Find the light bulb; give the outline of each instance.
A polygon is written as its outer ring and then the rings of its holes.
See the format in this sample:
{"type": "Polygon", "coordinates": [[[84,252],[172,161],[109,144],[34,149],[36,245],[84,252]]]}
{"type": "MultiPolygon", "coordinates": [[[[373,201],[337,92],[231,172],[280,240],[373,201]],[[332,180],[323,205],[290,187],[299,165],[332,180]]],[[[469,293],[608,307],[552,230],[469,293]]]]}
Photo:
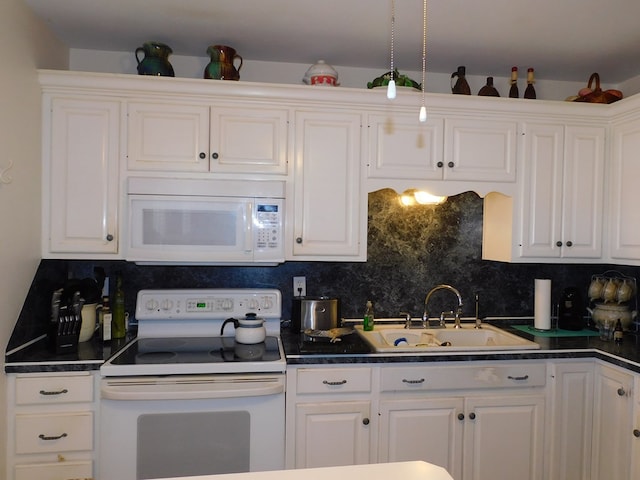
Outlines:
{"type": "Polygon", "coordinates": [[[390,99],[395,99],[396,97],[396,89],[395,80],[391,79],[388,84],[387,94],[387,98],[390,99]]]}
{"type": "Polygon", "coordinates": [[[419,114],[419,121],[422,122],[426,122],[427,118],[427,113],[425,105],[421,106],[419,114]]]}

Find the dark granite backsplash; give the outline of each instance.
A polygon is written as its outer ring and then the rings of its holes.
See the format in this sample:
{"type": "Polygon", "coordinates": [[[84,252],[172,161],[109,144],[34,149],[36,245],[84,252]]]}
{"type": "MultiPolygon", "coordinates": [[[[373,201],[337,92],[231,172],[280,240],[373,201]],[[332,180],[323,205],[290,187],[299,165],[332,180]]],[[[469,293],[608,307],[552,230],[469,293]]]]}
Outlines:
{"type": "MultiPolygon", "coordinates": [[[[134,312],[136,292],[143,288],[276,288],[282,291],[284,307],[283,318],[291,318],[292,276],[306,275],[308,296],[322,295],[341,298],[342,316],[348,318],[361,317],[367,299],[373,300],[377,317],[394,317],[404,310],[418,317],[422,314],[425,295],[431,288],[441,283],[451,284],[461,292],[464,302],[464,316],[471,316],[475,314],[474,295],[479,294],[481,316],[533,316],[534,278],[551,278],[553,302],[557,302],[565,286],[577,286],[585,295],[592,275],[612,270],[638,278],[640,267],[594,264],[511,264],[481,260],[482,221],[482,199],[470,192],[451,197],[443,205],[402,207],[393,190],[382,190],[369,195],[368,261],[364,263],[314,262],[290,262],[274,267],[211,267],[141,266],[122,261],[42,260],[9,345],[9,350],[44,333],[52,291],[62,285],[67,277],[77,278],[92,277],[95,265],[103,267],[109,277],[122,272],[128,312],[134,312]]],[[[433,312],[453,307],[454,296],[447,292],[438,292],[433,298],[433,312]]]]}

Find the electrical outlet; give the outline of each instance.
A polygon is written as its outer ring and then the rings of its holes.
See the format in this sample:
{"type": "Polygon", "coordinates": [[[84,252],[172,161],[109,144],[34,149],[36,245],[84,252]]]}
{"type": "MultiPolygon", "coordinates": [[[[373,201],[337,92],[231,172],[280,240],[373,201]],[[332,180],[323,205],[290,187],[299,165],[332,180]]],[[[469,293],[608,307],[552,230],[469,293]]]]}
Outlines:
{"type": "Polygon", "coordinates": [[[294,297],[302,296],[306,296],[306,277],[304,276],[295,276],[297,277],[293,277],[293,291],[294,297]]]}

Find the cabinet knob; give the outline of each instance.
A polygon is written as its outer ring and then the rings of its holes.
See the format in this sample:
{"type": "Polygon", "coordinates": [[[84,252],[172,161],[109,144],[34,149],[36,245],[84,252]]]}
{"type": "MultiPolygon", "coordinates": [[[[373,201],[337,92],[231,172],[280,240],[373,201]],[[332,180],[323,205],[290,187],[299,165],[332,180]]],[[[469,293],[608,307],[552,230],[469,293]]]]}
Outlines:
{"type": "Polygon", "coordinates": [[[459,413],[457,416],[458,420],[462,421],[462,419],[463,421],[465,417],[463,413],[459,413]]]}
{"type": "Polygon", "coordinates": [[[364,418],[362,422],[365,425],[369,425],[370,421],[369,418],[364,418]]]}
{"type": "Polygon", "coordinates": [[[567,241],[566,244],[567,247],[571,247],[573,245],[572,241],[567,241]]]}
{"type": "Polygon", "coordinates": [[[206,154],[204,152],[200,152],[199,154],[199,158],[201,159],[205,159],[206,158],[206,154]]]}
{"type": "Polygon", "coordinates": [[[218,159],[219,158],[219,154],[216,152],[215,151],[212,155],[213,160],[214,159],[218,159]]]}
{"type": "Polygon", "coordinates": [[[112,234],[107,234],[106,239],[109,242],[113,241],[114,237],[112,234]]]}
{"type": "Polygon", "coordinates": [[[560,241],[557,241],[556,244],[557,247],[560,247],[564,244],[560,241]]]}
{"type": "Polygon", "coordinates": [[[453,168],[454,166],[454,162],[450,162],[452,161],[448,162],[448,166],[449,168],[453,168]]]}
{"type": "Polygon", "coordinates": [[[640,438],[640,430],[638,429],[634,429],[633,431],[633,435],[637,438],[640,438]]]}
{"type": "Polygon", "coordinates": [[[617,394],[620,396],[624,396],[626,393],[623,387],[621,387],[617,390],[617,394]]]}
{"type": "Polygon", "coordinates": [[[469,414],[469,418],[472,420],[475,420],[476,416],[476,414],[472,412],[472,413],[469,414]]]}
{"type": "Polygon", "coordinates": [[[442,168],[444,165],[445,164],[441,161],[439,161],[438,163],[437,161],[437,166],[438,168],[442,168]]]}
{"type": "Polygon", "coordinates": [[[297,237],[296,239],[296,243],[301,244],[302,242],[302,237],[297,237]]]}

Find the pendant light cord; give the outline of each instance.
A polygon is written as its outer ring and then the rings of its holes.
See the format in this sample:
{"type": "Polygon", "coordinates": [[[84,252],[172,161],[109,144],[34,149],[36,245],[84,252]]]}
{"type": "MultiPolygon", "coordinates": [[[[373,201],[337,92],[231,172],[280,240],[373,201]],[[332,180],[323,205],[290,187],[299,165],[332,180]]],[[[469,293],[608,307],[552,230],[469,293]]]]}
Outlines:
{"type": "Polygon", "coordinates": [[[427,28],[427,0],[423,0],[423,24],[422,67],[422,83],[421,87],[422,99],[422,105],[420,110],[419,119],[421,122],[425,122],[427,118],[426,109],[425,97],[426,79],[426,60],[427,28]]]}
{"type": "Polygon", "coordinates": [[[394,99],[396,96],[396,89],[394,77],[394,47],[395,25],[395,0],[391,0],[391,34],[390,57],[390,79],[388,84],[387,93],[387,99],[394,99]]]}

